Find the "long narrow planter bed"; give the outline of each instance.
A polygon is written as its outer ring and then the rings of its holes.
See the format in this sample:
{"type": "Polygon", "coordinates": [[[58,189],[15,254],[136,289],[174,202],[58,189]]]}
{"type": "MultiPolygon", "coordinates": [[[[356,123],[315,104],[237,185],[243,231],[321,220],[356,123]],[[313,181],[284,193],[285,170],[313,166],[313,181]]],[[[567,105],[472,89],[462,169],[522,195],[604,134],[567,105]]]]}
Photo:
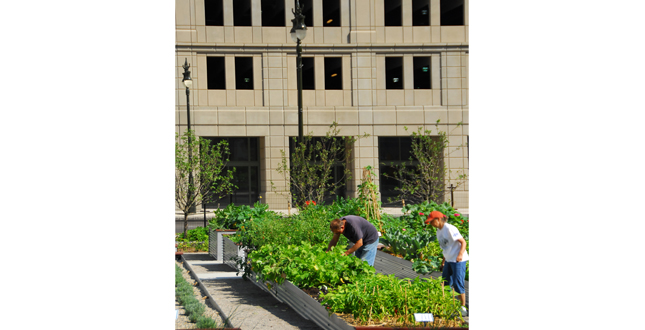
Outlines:
{"type": "MultiPolygon", "coordinates": [[[[378,251],[375,259],[374,266],[377,272],[386,275],[392,274],[398,278],[402,279],[405,278],[410,278],[412,279],[416,277],[425,278],[437,278],[442,276],[442,273],[438,272],[433,272],[429,274],[425,275],[420,274],[414,271],[412,267],[413,263],[409,261],[389,254],[381,251],[378,251]]],[[[466,295],[466,306],[469,307],[469,284],[466,280],[464,284],[466,295]]]]}
{"type": "MultiPolygon", "coordinates": [[[[391,327],[369,326],[359,326],[355,327],[349,324],[335,314],[331,313],[316,300],[287,280],[281,285],[268,281],[259,281],[256,273],[251,272],[250,279],[253,283],[265,291],[269,293],[279,301],[287,304],[300,315],[304,318],[312,321],[322,328],[328,330],[358,330],[379,329],[383,330],[390,329],[437,329],[426,327],[391,327]]],[[[228,238],[223,236],[223,252],[224,262],[237,270],[242,271],[234,261],[228,262],[230,258],[245,256],[243,250],[228,238]]],[[[384,269],[390,269],[395,263],[391,262],[387,263],[387,257],[381,257],[387,265],[384,269]]],[[[467,329],[465,328],[453,328],[456,329],[467,329]]],[[[454,329],[452,328],[441,328],[444,329],[454,329]]]]}

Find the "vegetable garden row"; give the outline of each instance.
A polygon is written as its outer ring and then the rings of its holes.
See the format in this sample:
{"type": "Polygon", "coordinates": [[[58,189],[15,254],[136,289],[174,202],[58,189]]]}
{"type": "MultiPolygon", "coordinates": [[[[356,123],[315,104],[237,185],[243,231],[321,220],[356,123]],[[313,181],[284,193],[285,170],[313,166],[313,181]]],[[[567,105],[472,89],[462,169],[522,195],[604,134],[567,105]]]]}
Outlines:
{"type": "Polygon", "coordinates": [[[441,279],[420,276],[404,279],[375,272],[375,268],[357,258],[343,255],[348,242],[345,237],[341,235],[338,245],[325,253],[332,236],[329,226],[330,220],[350,214],[358,215],[368,219],[382,234],[380,240],[386,247],[383,251],[400,258],[409,260],[412,267],[419,275],[439,271],[441,251],[436,240],[436,229],[424,224],[425,214],[437,210],[449,216],[449,222],[457,227],[468,242],[468,220],[452,208],[448,203],[438,204],[431,202],[404,206],[401,218],[381,213],[379,219],[367,218],[364,204],[360,199],[338,199],[332,205],[307,205],[296,214],[286,217],[277,212],[269,211],[267,204],[255,204],[253,208],[246,206],[229,206],[216,212],[209,225],[211,230],[235,230],[235,234],[229,236],[246,254],[246,258],[237,258],[238,266],[245,278],[258,280],[260,284],[269,289],[273,286],[294,285],[305,292],[327,310],[355,326],[385,325],[392,326],[419,326],[414,317],[414,313],[433,313],[435,325],[456,327],[465,325],[459,311],[459,304],[450,288],[444,287],[441,279]]]}

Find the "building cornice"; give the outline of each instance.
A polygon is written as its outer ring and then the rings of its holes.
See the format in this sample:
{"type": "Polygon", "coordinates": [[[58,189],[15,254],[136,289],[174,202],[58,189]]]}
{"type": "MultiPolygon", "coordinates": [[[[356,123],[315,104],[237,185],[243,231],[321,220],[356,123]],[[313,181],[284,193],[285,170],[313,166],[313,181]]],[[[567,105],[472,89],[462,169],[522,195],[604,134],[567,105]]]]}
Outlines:
{"type": "MultiPolygon", "coordinates": [[[[415,53],[468,51],[469,47],[468,44],[458,43],[439,43],[425,44],[421,43],[417,44],[405,43],[407,44],[308,44],[303,44],[303,54],[307,53],[311,54],[322,53],[355,53],[359,52],[380,53],[415,53]]],[[[182,51],[211,54],[212,53],[265,53],[269,52],[290,53],[295,53],[295,44],[227,44],[205,45],[186,44],[178,43],[176,46],[176,51],[182,51]]]]}

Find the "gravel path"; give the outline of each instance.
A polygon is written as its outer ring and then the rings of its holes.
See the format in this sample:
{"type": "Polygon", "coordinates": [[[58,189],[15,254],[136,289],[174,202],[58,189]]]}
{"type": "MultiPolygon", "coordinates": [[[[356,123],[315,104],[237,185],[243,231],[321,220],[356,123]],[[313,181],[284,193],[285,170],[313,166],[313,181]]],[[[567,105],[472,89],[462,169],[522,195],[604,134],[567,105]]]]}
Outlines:
{"type": "MultiPolygon", "coordinates": [[[[196,329],[195,323],[190,322],[185,310],[178,302],[175,297],[175,308],[179,310],[179,314],[175,325],[175,329],[196,329]]],[[[205,310],[203,315],[211,318],[216,321],[219,327],[224,327],[222,319],[217,311],[210,308],[208,304],[205,303],[205,299],[199,299],[203,297],[201,292],[197,286],[193,286],[193,291],[195,295],[205,307],[205,310]]],[[[182,269],[182,274],[184,278],[189,283],[196,283],[191,277],[185,267],[180,262],[176,262],[176,265],[182,269]]]]}

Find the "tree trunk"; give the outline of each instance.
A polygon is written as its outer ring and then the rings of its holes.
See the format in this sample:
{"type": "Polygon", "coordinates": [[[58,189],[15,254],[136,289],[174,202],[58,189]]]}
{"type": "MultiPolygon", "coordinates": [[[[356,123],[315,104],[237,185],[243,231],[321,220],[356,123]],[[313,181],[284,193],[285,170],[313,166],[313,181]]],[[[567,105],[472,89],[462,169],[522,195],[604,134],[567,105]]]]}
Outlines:
{"type": "Polygon", "coordinates": [[[186,212],[184,212],[184,238],[187,238],[187,223],[188,225],[187,221],[188,213],[186,212]]]}

